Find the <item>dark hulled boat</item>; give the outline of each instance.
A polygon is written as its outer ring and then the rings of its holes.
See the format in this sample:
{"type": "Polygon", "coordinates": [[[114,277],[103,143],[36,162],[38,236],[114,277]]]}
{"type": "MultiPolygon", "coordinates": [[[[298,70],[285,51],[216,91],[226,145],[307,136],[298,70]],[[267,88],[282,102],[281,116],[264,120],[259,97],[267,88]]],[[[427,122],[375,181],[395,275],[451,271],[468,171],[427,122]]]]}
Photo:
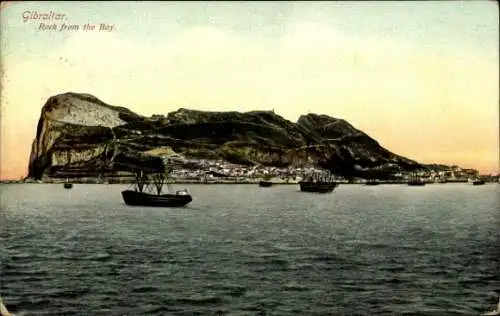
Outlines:
{"type": "Polygon", "coordinates": [[[317,174],[312,176],[307,177],[306,180],[299,181],[300,191],[304,192],[321,193],[328,193],[333,191],[338,185],[333,179],[332,175],[329,173],[326,175],[321,175],[317,174]]]}
{"type": "Polygon", "coordinates": [[[338,185],[338,184],[334,182],[312,181],[300,181],[299,183],[301,192],[305,192],[326,193],[332,192],[338,185]]]}
{"type": "Polygon", "coordinates": [[[260,180],[262,181],[259,181],[259,186],[262,187],[270,187],[274,184],[270,181],[264,180],[260,180]]]}
{"type": "Polygon", "coordinates": [[[407,185],[412,186],[423,186],[427,184],[423,181],[419,180],[411,180],[407,182],[407,185]]]}
{"type": "Polygon", "coordinates": [[[473,185],[484,185],[485,183],[485,181],[481,179],[474,179],[472,182],[473,185]]]}
{"type": "Polygon", "coordinates": [[[365,185],[372,186],[381,184],[376,180],[369,180],[365,182],[365,185]]]}
{"type": "Polygon", "coordinates": [[[173,194],[160,194],[160,195],[134,191],[130,190],[122,191],[122,196],[126,205],[143,206],[166,207],[181,207],[186,205],[192,201],[191,195],[187,194],[180,194],[180,192],[173,194]]]}
{"type": "Polygon", "coordinates": [[[67,179],[65,183],[63,185],[65,189],[71,189],[73,186],[73,184],[67,179]]]}
{"type": "Polygon", "coordinates": [[[176,191],[175,193],[163,193],[162,189],[166,183],[166,176],[163,174],[155,174],[148,176],[141,172],[136,175],[136,181],[134,189],[122,191],[122,196],[124,201],[127,205],[140,206],[165,207],[181,207],[185,206],[192,201],[192,196],[185,190],[176,191]]]}
{"type": "Polygon", "coordinates": [[[426,184],[426,182],[422,180],[419,176],[414,173],[407,183],[407,185],[412,186],[425,186],[426,184]]]}

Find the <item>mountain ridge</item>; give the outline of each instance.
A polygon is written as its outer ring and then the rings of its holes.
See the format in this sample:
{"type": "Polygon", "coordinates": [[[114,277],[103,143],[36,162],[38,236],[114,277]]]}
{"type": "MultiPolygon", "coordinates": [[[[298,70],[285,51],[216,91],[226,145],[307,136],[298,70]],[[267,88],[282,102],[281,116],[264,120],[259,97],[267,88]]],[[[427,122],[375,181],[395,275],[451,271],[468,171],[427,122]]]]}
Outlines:
{"type": "Polygon", "coordinates": [[[68,92],[49,97],[42,108],[35,138],[32,145],[27,177],[35,179],[67,177],[95,177],[101,174],[131,173],[140,169],[159,170],[163,169],[161,159],[146,153],[156,148],[169,147],[176,153],[199,159],[218,159],[245,165],[286,166],[301,166],[310,164],[327,169],[340,176],[353,177],[376,172],[383,174],[426,168],[423,164],[396,154],[384,148],[374,139],[344,120],[323,114],[308,113],[300,116],[294,123],[271,111],[203,111],[182,107],[165,115],[155,114],[149,117],[138,114],[125,107],[111,105],[90,94],[68,92]]]}

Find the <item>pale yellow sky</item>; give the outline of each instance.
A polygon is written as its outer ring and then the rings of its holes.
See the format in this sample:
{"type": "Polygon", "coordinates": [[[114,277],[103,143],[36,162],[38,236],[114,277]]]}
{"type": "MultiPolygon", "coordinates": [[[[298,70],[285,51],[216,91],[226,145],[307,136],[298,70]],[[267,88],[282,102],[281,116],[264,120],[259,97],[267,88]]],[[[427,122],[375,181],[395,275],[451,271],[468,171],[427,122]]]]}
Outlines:
{"type": "Polygon", "coordinates": [[[479,169],[482,173],[497,173],[499,169],[499,105],[498,6],[491,1],[477,2],[322,2],[310,3],[294,2],[243,3],[235,2],[207,3],[203,2],[87,3],[28,2],[10,3],[2,6],[2,65],[3,69],[1,99],[1,178],[18,178],[25,175],[30,150],[41,108],[49,96],[69,91],[89,93],[110,104],[124,106],[140,114],[166,113],[182,107],[204,110],[273,110],[294,122],[299,115],[314,112],[345,119],[377,140],[387,149],[423,163],[444,163],[479,169]],[[22,15],[26,11],[66,13],[66,24],[103,23],[114,25],[114,31],[38,31],[40,21],[23,22],[22,15]]]}

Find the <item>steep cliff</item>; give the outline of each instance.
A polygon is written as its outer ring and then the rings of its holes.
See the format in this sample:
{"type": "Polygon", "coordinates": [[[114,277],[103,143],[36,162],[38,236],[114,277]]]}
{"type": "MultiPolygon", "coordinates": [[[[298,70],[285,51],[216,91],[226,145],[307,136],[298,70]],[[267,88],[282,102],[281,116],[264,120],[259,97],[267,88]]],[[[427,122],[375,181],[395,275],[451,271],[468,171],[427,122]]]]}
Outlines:
{"type": "Polygon", "coordinates": [[[236,163],[253,165],[296,166],[314,164],[327,168],[340,175],[349,176],[361,176],[378,172],[386,173],[401,170],[410,170],[420,167],[418,163],[390,152],[382,147],[373,139],[344,120],[333,118],[325,115],[309,114],[301,116],[296,124],[270,111],[234,112],[212,112],[180,109],[163,116],[144,117],[125,108],[109,105],[88,94],[66,93],[50,97],[42,109],[30,157],[28,177],[36,179],[47,177],[89,177],[145,169],[158,170],[164,168],[160,157],[148,154],[159,148],[169,147],[175,152],[189,157],[221,159],[236,163]]]}
{"type": "Polygon", "coordinates": [[[107,172],[113,172],[117,170],[132,171],[138,168],[162,168],[161,160],[145,156],[129,147],[121,144],[114,134],[114,128],[143,120],[141,116],[136,114],[125,108],[108,105],[90,94],[66,93],[49,98],[42,109],[31,151],[28,174],[29,178],[40,179],[44,176],[53,177],[78,176],[94,177],[107,172]]]}

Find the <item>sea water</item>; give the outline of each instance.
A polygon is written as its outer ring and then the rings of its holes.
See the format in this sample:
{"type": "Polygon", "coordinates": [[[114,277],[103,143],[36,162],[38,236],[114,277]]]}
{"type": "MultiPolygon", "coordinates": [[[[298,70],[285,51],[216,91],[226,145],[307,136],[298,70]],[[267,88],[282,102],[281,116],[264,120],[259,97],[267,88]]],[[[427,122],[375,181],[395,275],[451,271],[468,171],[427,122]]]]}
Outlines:
{"type": "Polygon", "coordinates": [[[194,199],[186,208],[158,208],[126,206],[120,197],[125,185],[75,184],[72,190],[65,190],[61,184],[12,184],[1,186],[0,238],[0,295],[11,312],[27,315],[438,315],[477,315],[495,307],[500,289],[500,185],[430,184],[423,187],[400,185],[340,185],[331,194],[300,193],[297,185],[277,185],[267,188],[250,185],[180,185],[189,190],[194,199]]]}

